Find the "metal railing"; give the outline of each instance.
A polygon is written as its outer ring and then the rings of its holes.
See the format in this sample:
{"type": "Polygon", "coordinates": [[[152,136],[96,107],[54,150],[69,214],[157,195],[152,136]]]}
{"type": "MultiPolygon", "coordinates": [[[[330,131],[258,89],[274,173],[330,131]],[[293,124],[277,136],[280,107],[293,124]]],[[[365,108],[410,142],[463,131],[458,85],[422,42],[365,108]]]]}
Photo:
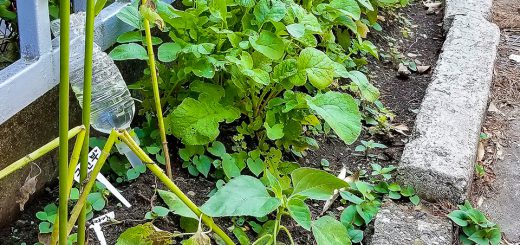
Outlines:
{"type": "MultiPolygon", "coordinates": [[[[20,59],[0,71],[0,125],[54,87],[59,83],[59,48],[53,48],[51,39],[48,0],[23,0],[17,2],[17,9],[20,46],[20,59]]],[[[95,41],[104,51],[114,44],[117,36],[133,28],[118,19],[115,15],[131,1],[124,1],[117,1],[104,8],[96,18],[95,23],[95,41]]],[[[75,12],[83,11],[85,4],[85,0],[74,0],[75,12]]],[[[71,46],[80,39],[71,40],[71,46]]]]}

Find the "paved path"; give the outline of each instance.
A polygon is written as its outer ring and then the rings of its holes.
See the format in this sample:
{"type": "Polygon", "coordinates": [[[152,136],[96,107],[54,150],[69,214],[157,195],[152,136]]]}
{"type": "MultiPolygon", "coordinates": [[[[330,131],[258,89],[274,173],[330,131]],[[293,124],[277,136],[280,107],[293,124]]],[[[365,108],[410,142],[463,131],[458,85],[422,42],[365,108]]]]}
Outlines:
{"type": "Polygon", "coordinates": [[[520,244],[520,107],[505,113],[507,117],[516,119],[509,121],[508,129],[504,134],[509,140],[509,144],[503,148],[503,159],[498,159],[494,166],[494,171],[496,175],[496,179],[491,186],[495,192],[490,198],[484,200],[481,209],[488,214],[490,219],[494,222],[499,224],[507,240],[512,243],[520,244]]]}

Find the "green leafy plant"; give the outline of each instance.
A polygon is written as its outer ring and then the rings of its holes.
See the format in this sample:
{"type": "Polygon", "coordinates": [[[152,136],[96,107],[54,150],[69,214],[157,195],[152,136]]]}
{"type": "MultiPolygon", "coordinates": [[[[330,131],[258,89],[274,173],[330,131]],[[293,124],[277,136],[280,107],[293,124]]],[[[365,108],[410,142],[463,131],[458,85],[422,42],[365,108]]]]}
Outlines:
{"type": "Polygon", "coordinates": [[[498,225],[492,222],[490,222],[482,212],[472,207],[471,203],[467,201],[462,205],[458,205],[458,209],[451,212],[448,216],[455,224],[461,227],[462,231],[459,237],[462,244],[473,244],[486,245],[490,244],[495,245],[499,244],[502,238],[500,229],[498,225]]]}
{"type": "Polygon", "coordinates": [[[391,199],[400,199],[403,197],[408,198],[413,204],[418,205],[420,200],[412,187],[406,187],[402,188],[398,183],[387,183],[392,178],[391,173],[396,168],[390,165],[384,168],[377,164],[372,164],[372,172],[369,174],[363,172],[356,174],[350,177],[349,188],[338,190],[342,200],[347,206],[343,211],[340,217],[340,221],[346,227],[353,243],[357,243],[362,242],[364,235],[362,228],[367,226],[372,221],[379,210],[384,196],[388,196],[391,199]]]}
{"type": "Polygon", "coordinates": [[[368,156],[368,152],[374,149],[383,149],[387,148],[384,144],[378,143],[377,143],[372,140],[367,141],[361,140],[361,144],[357,146],[356,145],[355,151],[361,152],[365,152],[368,156]]]}
{"type": "MultiPolygon", "coordinates": [[[[378,49],[364,38],[371,27],[377,26],[377,9],[381,1],[334,0],[313,2],[309,1],[301,2],[273,0],[224,2],[216,0],[183,1],[186,7],[183,11],[161,2],[155,2],[156,8],[141,12],[136,3],[125,8],[117,15],[120,19],[138,30],[125,33],[118,38],[119,43],[110,54],[114,60],[148,59],[143,43],[143,20],[147,19],[168,34],[153,38],[151,43],[157,47],[158,60],[163,64],[157,64],[159,86],[165,114],[165,132],[180,139],[189,154],[180,153],[185,162],[184,166],[194,175],[201,173],[207,177],[208,162],[199,145],[207,149],[220,135],[222,124],[233,125],[232,137],[238,142],[227,153],[234,158],[235,166],[241,169],[243,158],[253,149],[259,149],[264,155],[273,145],[300,156],[304,155],[306,150],[317,147],[316,141],[305,134],[307,130],[321,129],[325,132],[331,129],[347,144],[354,142],[360,134],[363,116],[357,108],[377,102],[379,91],[370,84],[363,73],[356,71],[358,55],[371,55],[378,58],[378,49]],[[338,79],[350,79],[350,85],[345,92],[329,91],[336,86],[338,79]]],[[[147,81],[151,71],[147,69],[142,80],[130,86],[144,96],[142,113],[150,116],[153,109],[151,87],[147,81]]],[[[229,165],[229,158],[223,159],[217,155],[224,164],[213,164],[217,170],[229,165]]],[[[232,167],[225,172],[228,178],[237,175],[236,167],[232,167]]],[[[376,124],[384,121],[385,114],[377,114],[376,124]]],[[[374,106],[373,112],[377,113],[382,107],[374,106]]]]}
{"type": "MultiPolygon", "coordinates": [[[[260,231],[256,240],[253,244],[265,244],[264,241],[276,244],[278,233],[282,230],[287,233],[293,245],[292,237],[287,228],[281,224],[282,215],[287,215],[293,219],[306,230],[312,231],[318,244],[348,244],[350,240],[345,226],[331,216],[324,216],[312,222],[309,207],[304,203],[306,199],[319,200],[326,200],[337,189],[348,187],[347,183],[330,174],[323,171],[309,168],[297,168],[290,173],[291,177],[288,184],[283,184],[286,180],[280,176],[276,176],[270,171],[265,171],[263,178],[268,187],[260,180],[250,176],[244,175],[238,176],[232,179],[215,193],[201,208],[204,213],[213,217],[236,216],[243,216],[264,217],[276,210],[276,219],[265,222],[261,229],[257,227],[260,231]]],[[[235,229],[234,233],[240,237],[244,237],[241,231],[235,229]]]]}

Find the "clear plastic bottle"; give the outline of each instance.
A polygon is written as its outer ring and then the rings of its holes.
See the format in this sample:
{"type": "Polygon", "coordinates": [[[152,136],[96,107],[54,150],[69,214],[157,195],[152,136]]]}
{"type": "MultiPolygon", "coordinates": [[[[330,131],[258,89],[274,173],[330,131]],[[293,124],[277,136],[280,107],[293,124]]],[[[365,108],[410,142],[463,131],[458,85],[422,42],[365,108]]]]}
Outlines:
{"type": "MultiPolygon", "coordinates": [[[[134,101],[119,70],[111,58],[94,43],[93,54],[93,68],[90,123],[93,128],[98,131],[104,133],[109,134],[112,129],[129,129],[135,112],[135,106],[134,101]]],[[[78,39],[70,47],[70,82],[72,89],[81,107],[83,105],[84,67],[84,36],[85,16],[84,12],[71,15],[71,40],[78,39]]],[[[116,146],[121,154],[125,154],[134,168],[137,164],[142,164],[138,157],[125,145],[117,144],[116,146]]],[[[54,21],[51,25],[51,30],[55,36],[59,36],[59,21],[54,21]]]]}

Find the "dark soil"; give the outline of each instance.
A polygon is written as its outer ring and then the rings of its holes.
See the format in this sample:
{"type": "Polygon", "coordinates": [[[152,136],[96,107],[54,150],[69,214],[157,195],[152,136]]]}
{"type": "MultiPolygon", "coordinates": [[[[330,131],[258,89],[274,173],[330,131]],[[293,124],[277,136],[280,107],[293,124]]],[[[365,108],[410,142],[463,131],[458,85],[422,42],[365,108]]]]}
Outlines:
{"type": "MultiPolygon", "coordinates": [[[[420,3],[415,3],[408,7],[394,12],[384,14],[383,32],[371,32],[369,38],[389,58],[391,53],[390,49],[391,45],[397,49],[396,57],[400,53],[405,55],[409,53],[416,54],[417,58],[401,57],[405,60],[413,60],[417,63],[432,66],[430,72],[423,74],[412,73],[408,79],[400,79],[396,76],[399,59],[381,58],[380,61],[371,58],[366,68],[371,80],[381,91],[381,101],[397,115],[391,124],[398,125],[403,124],[410,129],[414,128],[415,112],[419,107],[431,77],[431,71],[434,67],[443,42],[441,23],[442,15],[427,15],[420,3]],[[409,38],[403,37],[403,32],[409,33],[409,38]]],[[[154,195],[154,186],[164,189],[151,173],[147,173],[138,178],[135,182],[127,183],[118,187],[132,205],[131,211],[121,206],[115,198],[109,196],[109,204],[103,212],[115,211],[117,220],[122,223],[108,225],[103,228],[108,244],[114,244],[118,237],[125,229],[145,222],[143,219],[146,212],[150,211],[151,207],[162,202],[154,195]]],[[[321,159],[327,159],[330,163],[330,173],[337,174],[344,165],[351,172],[368,168],[369,159],[354,152],[354,148],[358,143],[348,146],[338,139],[333,137],[318,137],[320,149],[309,153],[307,157],[299,160],[302,166],[321,168],[321,159]]],[[[56,200],[58,190],[54,182],[53,188],[40,196],[20,215],[20,219],[11,226],[0,230],[0,235],[3,239],[1,244],[19,244],[23,241],[30,245],[38,241],[38,221],[35,216],[36,212],[42,210],[45,205],[56,200]]],[[[190,177],[185,169],[175,169],[175,182],[196,204],[200,205],[208,199],[207,195],[215,186],[213,181],[198,177],[190,177]]],[[[362,139],[369,139],[386,144],[388,148],[383,151],[377,152],[380,156],[379,163],[383,165],[397,165],[407,139],[406,135],[392,131],[383,135],[373,136],[368,134],[362,135],[362,139]]],[[[296,244],[314,244],[312,234],[298,226],[292,221],[284,219],[283,223],[291,231],[296,244]]],[[[154,223],[159,228],[170,231],[179,230],[179,220],[173,216],[166,219],[159,220],[154,223]]],[[[310,203],[313,219],[320,215],[323,203],[310,203]]],[[[231,219],[216,219],[220,226],[225,230],[232,225],[231,219]]],[[[341,208],[338,203],[327,212],[339,218],[341,208]]],[[[90,244],[97,244],[94,234],[90,234],[90,244]]],[[[285,235],[281,235],[282,241],[286,240],[285,235]]],[[[97,212],[96,217],[101,214],[97,212]]]]}

